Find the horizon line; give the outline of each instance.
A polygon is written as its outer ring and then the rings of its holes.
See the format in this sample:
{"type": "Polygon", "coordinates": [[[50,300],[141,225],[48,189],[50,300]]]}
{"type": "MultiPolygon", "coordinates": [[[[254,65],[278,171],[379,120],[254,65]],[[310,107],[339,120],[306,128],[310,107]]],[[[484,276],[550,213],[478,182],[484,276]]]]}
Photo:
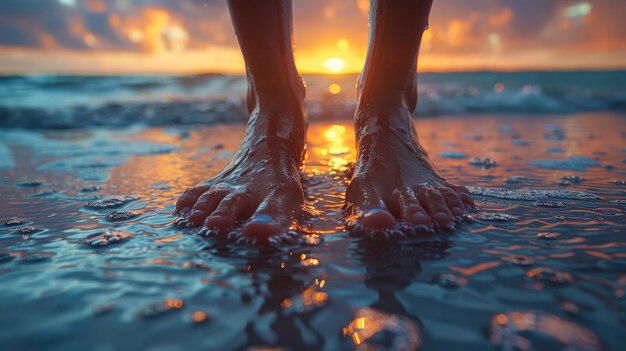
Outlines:
{"type": "MultiPolygon", "coordinates": [[[[63,75],[70,76],[167,76],[187,76],[220,75],[245,76],[245,72],[231,71],[225,71],[171,72],[164,71],[128,72],[119,71],[101,72],[77,71],[32,71],[28,72],[24,71],[0,71],[0,77],[19,76],[59,76],[63,75]]],[[[536,67],[505,69],[497,68],[457,69],[440,70],[436,69],[419,70],[417,74],[440,74],[463,73],[520,73],[543,72],[615,72],[626,71],[626,64],[625,66],[607,67],[552,68],[548,67],[536,67]]],[[[319,71],[302,71],[300,75],[319,75],[332,76],[353,75],[360,74],[362,71],[353,71],[334,73],[319,71]]]]}

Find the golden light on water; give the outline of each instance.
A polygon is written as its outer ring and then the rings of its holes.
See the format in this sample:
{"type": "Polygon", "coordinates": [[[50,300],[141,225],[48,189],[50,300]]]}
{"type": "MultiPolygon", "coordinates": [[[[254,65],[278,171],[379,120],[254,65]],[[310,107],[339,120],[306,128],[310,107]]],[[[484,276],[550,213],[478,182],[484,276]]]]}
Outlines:
{"type": "Polygon", "coordinates": [[[329,142],[326,148],[321,150],[321,155],[332,155],[328,161],[328,165],[334,170],[345,170],[345,169],[349,162],[345,155],[350,149],[346,144],[344,140],[344,135],[346,131],[345,126],[339,125],[332,125],[324,131],[324,136],[329,142]]]}
{"type": "Polygon", "coordinates": [[[338,125],[333,125],[324,132],[324,136],[330,141],[338,141],[345,132],[346,128],[344,126],[338,125]]]}
{"type": "Polygon", "coordinates": [[[335,83],[333,83],[329,85],[328,90],[331,94],[335,95],[340,93],[341,91],[342,90],[340,85],[335,83]]]}
{"type": "Polygon", "coordinates": [[[351,338],[355,347],[360,350],[365,350],[378,349],[378,344],[374,340],[376,335],[386,332],[392,335],[395,339],[397,344],[404,346],[401,349],[417,350],[422,343],[422,336],[419,327],[410,319],[400,315],[389,314],[366,307],[358,310],[355,317],[352,322],[342,329],[342,333],[344,337],[351,338]],[[370,346],[369,341],[373,341],[370,346]],[[363,347],[358,346],[363,344],[363,347]]]}
{"type": "Polygon", "coordinates": [[[345,61],[340,58],[336,57],[334,57],[329,59],[324,62],[324,66],[327,70],[329,72],[333,73],[337,73],[341,71],[345,68],[345,61]]]}

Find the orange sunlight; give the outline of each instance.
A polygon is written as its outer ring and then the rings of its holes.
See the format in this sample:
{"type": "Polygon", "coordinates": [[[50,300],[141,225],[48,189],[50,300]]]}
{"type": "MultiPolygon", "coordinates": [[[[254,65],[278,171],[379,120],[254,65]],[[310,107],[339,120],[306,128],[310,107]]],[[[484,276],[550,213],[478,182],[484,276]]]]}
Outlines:
{"type": "MultiPolygon", "coordinates": [[[[224,12],[219,16],[205,8],[197,10],[213,16],[211,20],[198,22],[191,16],[164,6],[140,6],[134,11],[126,11],[102,1],[87,2],[85,11],[104,15],[109,32],[99,32],[88,25],[87,18],[76,15],[69,18],[69,36],[84,45],[83,49],[67,46],[64,41],[69,39],[33,25],[19,24],[23,28],[33,28],[30,34],[36,43],[27,45],[0,45],[0,74],[20,73],[167,74],[190,74],[204,72],[242,74],[246,68],[224,5],[213,10],[224,12]]],[[[574,30],[589,32],[589,38],[594,38],[592,30],[604,22],[591,26],[590,21],[598,21],[593,15],[590,3],[565,7],[554,13],[554,19],[544,24],[545,30],[550,36],[536,38],[536,45],[528,46],[532,38],[514,37],[507,29],[515,14],[509,6],[483,14],[476,12],[460,17],[449,14],[444,7],[436,7],[432,15],[433,20],[429,29],[423,35],[419,65],[419,70],[442,72],[488,70],[566,69],[617,68],[624,67],[624,48],[626,44],[623,40],[608,38],[592,41],[598,48],[580,51],[577,46],[566,41],[574,30]],[[565,40],[561,46],[541,45],[543,40],[565,40]]],[[[349,11],[349,5],[329,4],[323,8],[324,23],[312,22],[296,11],[294,21],[295,30],[296,64],[301,73],[343,74],[361,72],[367,51],[367,1],[358,1],[358,11],[340,18],[339,11],[349,11]]],[[[58,0],[70,14],[80,9],[75,1],[58,0]]],[[[329,93],[338,93],[335,86],[329,93]]]]}

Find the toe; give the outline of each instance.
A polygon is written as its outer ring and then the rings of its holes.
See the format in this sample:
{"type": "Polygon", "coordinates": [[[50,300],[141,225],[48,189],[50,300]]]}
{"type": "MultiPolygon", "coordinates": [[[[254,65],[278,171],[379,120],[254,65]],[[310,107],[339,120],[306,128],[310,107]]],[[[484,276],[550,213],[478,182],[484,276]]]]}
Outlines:
{"type": "Polygon", "coordinates": [[[246,238],[261,240],[266,240],[271,237],[279,234],[286,229],[285,226],[281,225],[280,221],[268,214],[255,214],[250,219],[242,228],[242,233],[246,238]]]}
{"type": "Polygon", "coordinates": [[[431,188],[426,189],[421,189],[418,192],[420,202],[435,224],[440,228],[449,228],[452,224],[454,220],[451,212],[450,212],[443,196],[440,192],[431,188]]]}
{"type": "Polygon", "coordinates": [[[359,220],[360,225],[366,229],[377,230],[383,230],[392,228],[395,226],[396,222],[394,218],[387,210],[379,208],[374,208],[363,211],[361,216],[359,220]]]}
{"type": "Polygon", "coordinates": [[[207,216],[211,213],[216,209],[220,202],[227,194],[227,190],[217,189],[207,191],[200,196],[187,217],[187,227],[193,227],[198,226],[203,223],[207,216]]]}
{"type": "Polygon", "coordinates": [[[412,191],[408,190],[407,191],[394,193],[392,204],[392,209],[397,216],[410,225],[431,227],[433,224],[430,218],[412,191]]]}
{"type": "Polygon", "coordinates": [[[207,229],[216,231],[221,233],[226,232],[232,229],[238,220],[244,216],[246,206],[249,201],[248,197],[243,193],[233,193],[228,195],[221,201],[217,207],[206,219],[204,225],[207,229]]]}
{"type": "Polygon", "coordinates": [[[468,189],[462,186],[460,186],[455,189],[465,207],[469,210],[476,210],[476,205],[470,194],[468,189]]]}
{"type": "Polygon", "coordinates": [[[301,208],[301,200],[299,203],[297,197],[271,194],[260,204],[254,213],[242,228],[242,235],[250,239],[258,240],[262,242],[267,241],[270,237],[278,235],[287,231],[292,224],[294,218],[298,215],[301,208]]]}
{"type": "Polygon", "coordinates": [[[352,211],[351,212],[357,216],[357,226],[352,230],[366,231],[378,231],[388,229],[395,227],[396,222],[393,216],[387,208],[384,202],[371,185],[359,178],[353,180],[348,187],[346,194],[346,199],[352,211]]]}
{"type": "Polygon", "coordinates": [[[197,201],[200,196],[210,188],[207,186],[196,186],[198,187],[189,188],[181,195],[177,202],[174,213],[177,214],[181,212],[188,212],[193,206],[197,201]]]}
{"type": "Polygon", "coordinates": [[[453,216],[460,217],[465,213],[464,207],[465,207],[462,201],[457,192],[451,189],[447,188],[441,188],[440,191],[443,196],[448,207],[453,216]]]}

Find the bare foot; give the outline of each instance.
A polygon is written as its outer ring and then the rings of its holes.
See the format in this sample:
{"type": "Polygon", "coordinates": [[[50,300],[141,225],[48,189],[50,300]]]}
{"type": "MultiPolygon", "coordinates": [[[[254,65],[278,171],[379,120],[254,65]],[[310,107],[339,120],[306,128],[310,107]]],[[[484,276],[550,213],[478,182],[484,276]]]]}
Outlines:
{"type": "Polygon", "coordinates": [[[397,228],[398,221],[420,231],[432,232],[438,230],[449,230],[454,228],[456,220],[461,218],[465,211],[474,209],[474,203],[465,187],[452,184],[438,174],[418,140],[416,131],[409,111],[400,96],[381,106],[361,106],[357,112],[355,120],[358,154],[356,167],[346,194],[346,207],[355,218],[355,226],[353,231],[371,233],[397,228]]]}
{"type": "Polygon", "coordinates": [[[251,113],[244,141],[228,165],[215,177],[185,191],[177,202],[176,211],[181,217],[178,224],[188,227],[204,226],[204,232],[211,231],[224,234],[232,231],[240,222],[245,221],[241,229],[243,235],[251,240],[265,241],[290,229],[301,210],[303,195],[299,172],[302,160],[305,140],[306,122],[303,105],[301,100],[291,104],[287,102],[294,99],[272,96],[268,96],[260,99],[251,113]]]}

